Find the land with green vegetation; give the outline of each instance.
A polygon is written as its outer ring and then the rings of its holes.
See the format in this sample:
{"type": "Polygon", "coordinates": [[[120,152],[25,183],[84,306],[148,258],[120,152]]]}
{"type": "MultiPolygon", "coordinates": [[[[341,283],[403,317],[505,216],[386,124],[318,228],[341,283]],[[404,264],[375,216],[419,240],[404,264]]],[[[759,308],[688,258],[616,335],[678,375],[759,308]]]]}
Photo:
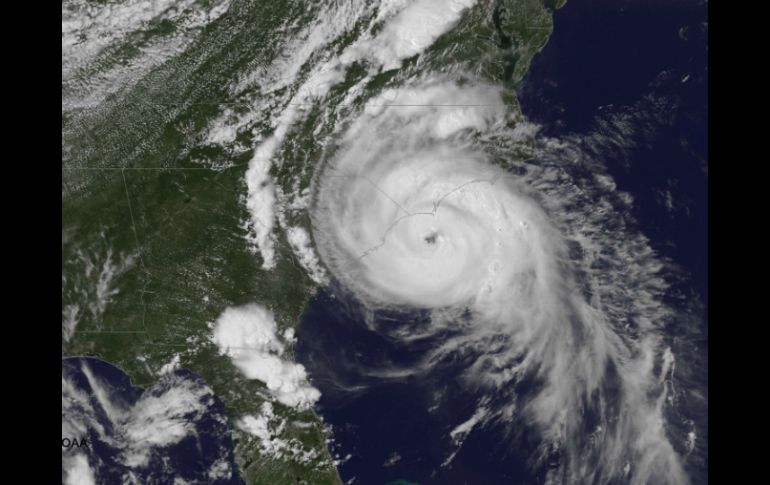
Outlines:
{"type": "MultiPolygon", "coordinates": [[[[92,105],[62,106],[62,355],[97,356],[123,369],[138,386],[151,386],[162,368],[178,355],[181,367],[202,376],[224,402],[231,424],[239,415],[256,414],[269,395],[263,383],[245,378],[210,340],[210,325],[226,307],[256,302],[273,310],[280,329],[298,326],[305,306],[318,288],[299,264],[280,225],[276,225],[276,268],[264,271],[260,255],[248,250],[246,222],[250,216],[244,202],[246,186],[244,177],[256,143],[272,131],[271,122],[286,96],[258,83],[237,91],[233,84],[273,64],[284,54],[284,45],[324,7],[316,2],[234,0],[225,13],[204,26],[185,48],[92,105]],[[206,137],[212,122],[227,111],[233,116],[253,113],[253,121],[228,144],[208,143],[206,137]],[[73,334],[68,334],[63,323],[70,317],[78,320],[73,334]]],[[[552,11],[564,2],[545,0],[478,1],[453,30],[439,38],[427,52],[405,61],[401,68],[376,75],[353,105],[338,105],[350,86],[363,77],[365,70],[359,63],[349,66],[345,82],[333,87],[290,132],[277,155],[284,160],[270,172],[283,192],[307,189],[326,149],[325,138],[334,131],[335,121],[359,110],[370,96],[428,71],[463,72],[506,87],[511,110],[518,110],[514,92],[537,51],[546,43],[552,27],[552,11]],[[331,110],[336,116],[320,117],[321,109],[331,110]]],[[[258,441],[231,425],[236,461],[242,477],[249,484],[339,484],[337,470],[327,450],[328,431],[313,410],[300,411],[276,404],[276,413],[289,420],[313,424],[307,427],[287,427],[282,438],[297,438],[307,450],[317,450],[316,458],[303,463],[261,454],[258,441]]],[[[63,83],[63,99],[93,89],[101,72],[140,58],[143,44],[175,34],[179,27],[172,21],[158,20],[130,33],[77,73],[75,82],[63,83]]],[[[339,51],[359,37],[373,19],[365,17],[327,48],[339,51]]],[[[312,55],[283,90],[297,89],[318,58],[312,55]]],[[[286,211],[289,222],[309,229],[309,219],[305,209],[286,211]]]]}

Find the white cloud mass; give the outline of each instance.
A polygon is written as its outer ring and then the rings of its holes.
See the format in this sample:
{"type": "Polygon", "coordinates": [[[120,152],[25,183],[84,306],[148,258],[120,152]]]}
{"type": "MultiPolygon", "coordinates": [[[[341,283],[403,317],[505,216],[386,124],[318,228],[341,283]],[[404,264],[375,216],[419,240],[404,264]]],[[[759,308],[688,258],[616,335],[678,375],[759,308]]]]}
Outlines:
{"type": "MultiPolygon", "coordinates": [[[[661,266],[642,236],[616,230],[608,239],[604,227],[621,227],[615,219],[617,211],[602,194],[616,191],[612,183],[592,186],[591,203],[577,202],[590,189],[570,181],[558,161],[521,166],[517,176],[493,163],[480,139],[492,133],[500,140],[513,140],[529,134],[515,131],[499,87],[476,82],[461,84],[439,78],[426,78],[373,99],[348,126],[335,153],[319,176],[312,215],[314,236],[320,256],[335,278],[371,309],[415,307],[432,311],[432,325],[421,334],[402,337],[407,339],[452,334],[411,372],[418,373],[441,361],[472,353],[476,356],[461,380],[506,404],[484,412],[484,421],[511,422],[513,415],[537,427],[543,440],[537,456],[548,456],[549,450],[559,449],[563,467],[550,473],[553,482],[604,483],[628,476],[629,483],[687,483],[687,476],[664,428],[663,408],[674,355],[662,343],[659,327],[669,311],[658,299],[666,284],[658,273],[661,266]],[[600,399],[601,431],[586,440],[583,409],[600,399]],[[515,383],[527,377],[537,379],[543,386],[525,400],[515,394],[515,383]],[[572,260],[567,242],[580,242],[582,259],[572,260]],[[620,403],[605,407],[602,398],[620,403]],[[576,207],[590,207],[591,211],[576,213],[576,207]],[[587,299],[585,286],[590,286],[593,294],[587,299]],[[579,284],[576,268],[585,276],[579,284]]],[[[459,446],[481,415],[456,429],[449,437],[459,446]]]]}
{"type": "MultiPolygon", "coordinates": [[[[90,436],[117,451],[116,461],[129,475],[135,471],[146,468],[160,449],[174,445],[191,436],[195,436],[202,419],[211,414],[215,399],[211,389],[202,382],[171,372],[163,374],[155,384],[143,392],[135,402],[127,400],[123,390],[114,388],[114,383],[106,381],[93,371],[89,363],[84,360],[79,366],[82,378],[73,378],[70,371],[63,367],[62,382],[62,437],[74,438],[90,436]]],[[[76,455],[68,456],[73,450],[63,450],[63,473],[68,477],[69,483],[89,483],[86,477],[94,477],[94,472],[85,456],[76,455]]]]}
{"type": "Polygon", "coordinates": [[[213,325],[212,341],[218,346],[221,353],[230,357],[234,365],[249,379],[256,379],[264,383],[275,398],[285,406],[304,408],[312,406],[320,397],[320,392],[308,383],[304,366],[282,358],[285,351],[285,343],[277,336],[277,325],[271,311],[257,304],[250,304],[245,306],[227,308],[219,317],[213,325]]]}
{"type": "Polygon", "coordinates": [[[95,485],[96,481],[94,473],[89,464],[88,459],[84,454],[79,453],[72,456],[62,457],[63,465],[65,469],[65,485],[95,485]]]}

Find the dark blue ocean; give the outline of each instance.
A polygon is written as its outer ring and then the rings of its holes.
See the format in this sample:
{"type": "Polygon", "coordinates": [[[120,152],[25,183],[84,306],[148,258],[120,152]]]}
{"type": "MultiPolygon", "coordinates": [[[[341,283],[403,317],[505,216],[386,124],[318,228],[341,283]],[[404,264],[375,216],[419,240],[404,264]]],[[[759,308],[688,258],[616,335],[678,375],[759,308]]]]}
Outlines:
{"type": "MultiPolygon", "coordinates": [[[[673,283],[673,303],[688,301],[700,328],[673,329],[679,336],[698,334],[695,350],[707,361],[707,300],[708,294],[707,225],[708,130],[707,3],[688,0],[571,0],[554,14],[554,33],[519,87],[519,99],[526,117],[542,126],[541,136],[586,141],[622,120],[632,127],[621,148],[598,154],[621,190],[631,194],[638,229],[649,238],[652,247],[679,269],[679,277],[673,283]]],[[[523,431],[513,444],[502,430],[477,429],[470,433],[449,467],[440,466],[454,449],[447,437],[449,431],[473,414],[477,397],[454,381],[456,374],[451,366],[432,370],[429,376],[398,378],[378,374],[378,368],[409,368],[434,342],[426,341],[406,347],[394,339],[369,329],[355,303],[330,294],[331,290],[318,293],[305,312],[298,336],[297,359],[305,365],[322,396],[317,409],[334,431],[333,453],[344,460],[339,468],[344,483],[354,478],[356,484],[381,485],[399,479],[421,484],[463,484],[484,485],[544,483],[544,471],[530,470],[526,465],[526,451],[534,446],[536,438],[523,431]]],[[[699,424],[698,457],[687,461],[686,468],[695,483],[707,483],[707,412],[704,408],[686,410],[699,424]]],[[[703,372],[689,375],[687,384],[707,395],[707,377],[703,372]]],[[[420,324],[421,315],[374,315],[375,319],[420,324]]]]}
{"type": "Polygon", "coordinates": [[[707,2],[699,0],[571,0],[554,15],[555,28],[546,48],[536,57],[520,89],[519,101],[528,119],[543,125],[543,134],[558,137],[590,134],[601,129],[601,122],[616,117],[627,117],[633,123],[634,133],[630,137],[635,146],[630,154],[607,151],[601,157],[620,189],[634,196],[635,217],[655,248],[687,269],[692,283],[705,304],[708,293],[708,123],[707,2]]]}
{"type": "MultiPolygon", "coordinates": [[[[175,370],[171,378],[161,380],[148,390],[133,385],[128,375],[116,366],[96,358],[62,356],[62,379],[67,381],[77,392],[88,398],[88,407],[78,402],[62,402],[62,413],[87,429],[86,433],[76,436],[62,436],[63,443],[67,438],[67,445],[73,438],[81,442],[85,440],[85,447],[62,448],[63,461],[68,454],[86,454],[97,483],[105,484],[125,483],[126,474],[131,473],[137,483],[156,484],[189,483],[207,483],[219,485],[243,485],[243,481],[235,473],[229,478],[212,479],[208,472],[218,460],[225,459],[229,463],[231,471],[235,469],[232,447],[224,405],[214,394],[202,378],[186,370],[175,370]],[[207,411],[197,420],[187,419],[194,429],[178,442],[165,446],[149,447],[152,451],[145,467],[126,467],[121,458],[123,451],[113,445],[115,441],[122,442],[121,433],[109,419],[85,373],[85,367],[100,384],[103,398],[119,409],[132,410],[146,393],[155,396],[161,395],[172,386],[185,385],[189,388],[198,390],[201,399],[206,401],[207,411]]],[[[152,426],[158,424],[149,419],[145,425],[152,426]]],[[[183,421],[186,416],[174,416],[183,421]]]]}

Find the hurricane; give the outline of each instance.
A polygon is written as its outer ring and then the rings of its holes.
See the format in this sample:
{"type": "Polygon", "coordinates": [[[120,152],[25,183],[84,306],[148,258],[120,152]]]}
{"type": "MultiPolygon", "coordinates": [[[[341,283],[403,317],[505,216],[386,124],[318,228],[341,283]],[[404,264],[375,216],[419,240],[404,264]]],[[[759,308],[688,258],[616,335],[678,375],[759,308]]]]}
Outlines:
{"type": "Polygon", "coordinates": [[[62,2],[62,482],[309,483],[316,485],[530,485],[681,485],[708,483],[708,2],[537,0],[153,0],[62,2]]]}
{"type": "Polygon", "coordinates": [[[341,291],[348,292],[370,312],[421,310],[429,314],[429,324],[407,332],[381,324],[374,330],[404,341],[431,339],[438,342],[413,366],[392,370],[400,376],[425,374],[446,361],[463,361],[460,382],[482,394],[475,422],[503,423],[514,436],[521,425],[535,427],[542,443],[530,459],[531,467],[547,467],[547,483],[689,483],[678,455],[666,435],[662,408],[668,394],[674,356],[662,339],[661,328],[673,312],[660,299],[666,287],[660,264],[644,238],[623,224],[622,202],[609,179],[597,171],[588,184],[570,173],[570,145],[553,140],[540,142],[540,163],[511,162],[501,156],[507,144],[525,140],[537,129],[508,113],[502,88],[469,79],[459,81],[432,77],[378,95],[345,128],[316,176],[311,214],[313,234],[320,255],[341,291]],[[518,392],[523,382],[531,383],[534,392],[518,392]]]}

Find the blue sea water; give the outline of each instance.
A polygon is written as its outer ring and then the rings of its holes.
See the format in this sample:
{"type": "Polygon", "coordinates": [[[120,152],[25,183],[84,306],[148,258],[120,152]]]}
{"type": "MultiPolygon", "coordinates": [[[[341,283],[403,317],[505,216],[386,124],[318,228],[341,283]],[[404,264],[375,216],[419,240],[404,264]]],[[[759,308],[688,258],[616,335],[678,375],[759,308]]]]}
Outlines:
{"type": "Polygon", "coordinates": [[[602,131],[602,121],[624,118],[633,126],[627,141],[633,144],[629,152],[604,152],[602,158],[620,190],[629,192],[634,198],[635,217],[657,250],[686,268],[698,293],[705,303],[708,295],[708,44],[707,3],[703,0],[652,1],[636,0],[571,0],[554,15],[555,27],[547,46],[534,60],[520,90],[519,100],[523,111],[529,119],[543,126],[542,134],[558,137],[569,135],[586,136],[602,131]]]}
{"type": "MultiPolygon", "coordinates": [[[[600,154],[619,188],[633,196],[634,218],[657,251],[682,267],[685,274],[680,292],[702,302],[703,335],[707,335],[708,262],[707,257],[707,175],[708,148],[707,9],[705,2],[690,0],[571,0],[555,14],[555,28],[549,43],[535,59],[520,89],[519,99],[526,117],[543,126],[541,135],[559,138],[585,139],[585,150],[592,150],[590,140],[599,135],[613,136],[612,127],[625,122],[633,129],[621,149],[600,154]]],[[[381,374],[380,369],[408,368],[437,342],[428,340],[409,346],[369,328],[356,304],[322,290],[314,299],[304,315],[298,336],[297,356],[323,394],[317,409],[334,430],[333,452],[343,459],[340,470],[343,480],[368,485],[410,482],[420,484],[543,484],[544,472],[527,468],[524,457],[511,450],[528,450],[538,438],[525,432],[512,438],[499,429],[479,429],[470,434],[448,466],[441,467],[457,449],[446,436],[456,425],[473,416],[477,395],[454,380],[463,362],[445,363],[420,378],[381,374]]],[[[204,479],[206,471],[223,453],[232,464],[232,453],[220,401],[196,428],[196,435],[163,449],[152,458],[150,467],[138,473],[145,483],[167,483],[172,474],[189,480],[204,479]]],[[[135,404],[146,390],[135,387],[120,369],[97,359],[63,358],[63,372],[87,393],[89,388],[81,369],[86,361],[94,374],[109,384],[114,400],[135,404]]],[[[119,484],[126,469],[118,461],[118,451],[92,433],[87,436],[101,482],[119,484]]],[[[699,459],[688,461],[688,470],[696,483],[707,483],[707,429],[698,427],[699,459]]],[[[378,314],[373,318],[403,326],[425,324],[426,314],[378,314]]],[[[695,376],[689,385],[702,391],[708,388],[703,376],[695,376]]],[[[690,409],[687,414],[703,423],[706,419],[702,409],[690,409]]],[[[180,378],[200,381],[194,374],[177,370],[180,378]]],[[[698,350],[708,358],[705,338],[698,350]]],[[[106,428],[110,426],[103,416],[95,417],[106,428]]],[[[236,478],[218,483],[243,483],[236,478]]]]}
{"type": "MultiPolygon", "coordinates": [[[[650,239],[650,246],[680,269],[683,276],[674,285],[680,301],[691,301],[698,310],[697,329],[683,328],[671,331],[699,335],[694,352],[707,362],[707,302],[708,292],[707,235],[708,118],[707,89],[707,3],[700,1],[602,0],[571,0],[554,15],[554,33],[545,48],[535,59],[518,92],[522,109],[529,119],[542,126],[541,136],[575,140],[586,151],[596,150],[591,140],[622,137],[602,145],[606,150],[599,154],[620,190],[631,194],[638,229],[650,239]]],[[[384,375],[377,369],[408,368],[436,342],[425,341],[409,346],[371,329],[376,326],[365,319],[392,320],[396,326],[421,325],[426,315],[368,315],[341,295],[335,296],[328,291],[320,291],[305,313],[298,335],[297,359],[305,365],[322,396],[317,409],[334,431],[333,452],[344,460],[339,468],[343,482],[377,485],[402,479],[421,484],[516,484],[543,483],[545,470],[531,470],[525,465],[526,449],[533,449],[536,438],[525,431],[513,439],[497,429],[474,429],[452,460],[450,466],[441,466],[455,449],[447,436],[455,426],[472,416],[477,396],[454,381],[461,363],[446,364],[419,378],[384,375]]],[[[707,483],[707,448],[706,409],[683,406],[697,423],[698,444],[685,467],[695,483],[707,483]]],[[[693,372],[681,383],[707,395],[707,376],[693,372]]],[[[676,415],[671,421],[687,421],[676,415]]]]}
{"type": "MultiPolygon", "coordinates": [[[[477,430],[470,434],[448,468],[441,466],[457,448],[446,438],[455,426],[472,416],[476,410],[477,395],[456,381],[461,362],[440,363],[427,375],[405,377],[381,373],[382,369],[411,368],[428,350],[442,340],[441,336],[409,345],[382,333],[373,331],[360,320],[364,312],[356,304],[321,291],[306,311],[297,347],[297,357],[309,370],[314,384],[323,394],[317,409],[333,430],[332,452],[344,460],[339,469],[344,484],[355,477],[354,483],[383,484],[401,479],[420,484],[494,484],[507,483],[530,484],[543,483],[545,475],[529,471],[522,458],[509,454],[515,445],[502,429],[477,430]]],[[[392,325],[401,328],[424,325],[428,316],[417,313],[403,314],[377,314],[372,326],[392,325]]],[[[528,448],[528,434],[516,438],[523,449],[528,448]]]]}
{"type": "MultiPolygon", "coordinates": [[[[224,406],[200,377],[186,370],[175,370],[172,378],[162,380],[151,388],[145,389],[133,385],[129,377],[119,368],[100,359],[84,357],[62,357],[62,376],[75,390],[88,398],[89,402],[85,408],[79,403],[63,403],[62,412],[67,414],[67,419],[78,423],[88,430],[81,436],[62,436],[62,439],[85,441],[86,447],[72,447],[62,450],[63,460],[69,454],[86,454],[97,483],[110,484],[124,483],[128,472],[139,483],[155,484],[186,483],[207,483],[219,485],[242,485],[243,481],[234,473],[228,478],[210,478],[209,471],[216,462],[223,459],[229,463],[230,470],[235,470],[231,443],[224,406]],[[123,440],[119,431],[109,418],[99,399],[104,399],[117,408],[130,411],[146,393],[161,395],[171,386],[180,386],[200,391],[195,395],[206,401],[207,410],[199,419],[185,421],[194,424],[194,429],[178,442],[165,446],[147,446],[151,451],[147,465],[139,467],[129,467],[123,462],[121,449],[114,444],[123,440]],[[100,395],[94,391],[85,372],[86,367],[94,379],[100,383],[100,395]]],[[[160,424],[150,418],[144,423],[151,427],[160,424]]],[[[157,433],[163,434],[163,429],[156,429],[157,433]]],[[[176,416],[179,420],[184,420],[185,416],[176,416]]]]}

